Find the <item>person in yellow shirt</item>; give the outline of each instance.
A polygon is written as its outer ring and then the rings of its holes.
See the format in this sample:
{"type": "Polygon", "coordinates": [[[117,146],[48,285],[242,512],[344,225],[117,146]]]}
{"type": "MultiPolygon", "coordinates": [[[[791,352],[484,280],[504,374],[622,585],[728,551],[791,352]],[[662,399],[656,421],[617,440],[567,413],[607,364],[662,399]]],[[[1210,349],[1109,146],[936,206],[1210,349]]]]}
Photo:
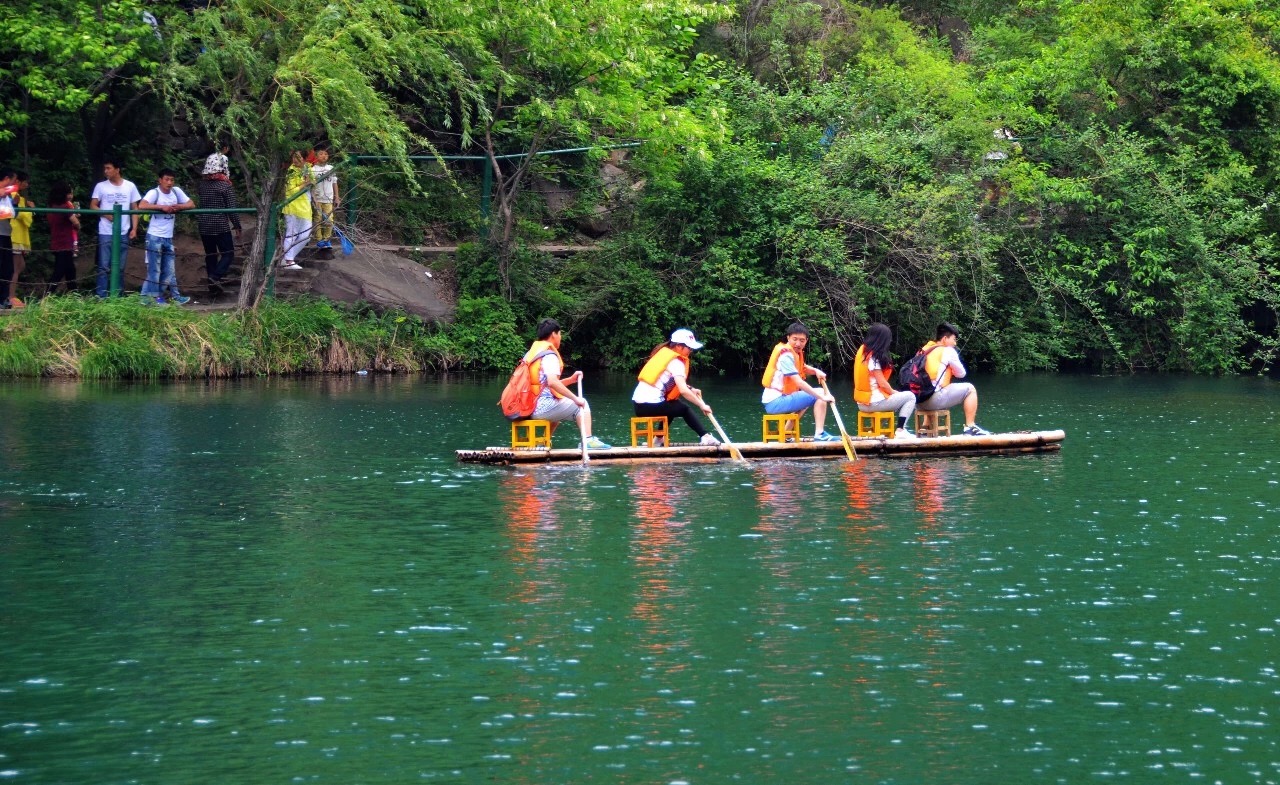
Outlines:
{"type": "Polygon", "coordinates": [[[291,162],[285,176],[285,198],[289,198],[304,188],[305,192],[285,205],[282,212],[285,219],[284,254],[282,270],[299,270],[303,268],[296,261],[297,254],[308,244],[312,229],[312,216],[311,189],[314,184],[311,169],[299,150],[292,151],[291,162]]]}
{"type": "MultiPolygon", "coordinates": [[[[30,228],[34,219],[34,214],[30,212],[17,212],[11,222],[12,232],[13,270],[11,278],[6,282],[0,282],[0,286],[6,286],[0,292],[5,295],[10,306],[14,308],[21,308],[26,305],[17,295],[17,286],[19,278],[25,267],[26,256],[31,250],[30,228]]],[[[33,203],[26,199],[22,194],[29,187],[29,175],[25,172],[20,171],[16,173],[18,189],[12,197],[14,207],[33,207],[33,203]]]]}

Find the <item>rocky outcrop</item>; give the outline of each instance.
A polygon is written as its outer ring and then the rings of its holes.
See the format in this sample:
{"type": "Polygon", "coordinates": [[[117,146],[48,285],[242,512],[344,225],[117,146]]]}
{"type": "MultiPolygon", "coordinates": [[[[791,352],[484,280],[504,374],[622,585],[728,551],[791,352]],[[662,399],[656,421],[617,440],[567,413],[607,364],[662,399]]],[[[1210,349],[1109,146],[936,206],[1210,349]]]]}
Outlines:
{"type": "Polygon", "coordinates": [[[316,270],[306,289],[309,293],[336,301],[350,303],[364,302],[379,310],[399,309],[428,321],[451,322],[456,308],[451,291],[423,265],[392,252],[358,247],[351,256],[345,256],[339,253],[300,260],[304,267],[316,270]]]}

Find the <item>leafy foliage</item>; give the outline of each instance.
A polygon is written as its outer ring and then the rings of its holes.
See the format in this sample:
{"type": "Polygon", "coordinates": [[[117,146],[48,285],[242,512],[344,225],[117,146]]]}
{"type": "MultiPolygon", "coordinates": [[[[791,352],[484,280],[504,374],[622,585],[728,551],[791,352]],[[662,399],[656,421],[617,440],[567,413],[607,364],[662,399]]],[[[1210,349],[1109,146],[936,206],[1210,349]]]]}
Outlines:
{"type": "MultiPolygon", "coordinates": [[[[870,321],[894,327],[899,357],[914,350],[943,318],[962,325],[967,359],[1006,370],[1076,366],[1226,373],[1268,367],[1280,351],[1276,192],[1280,135],[1280,15],[1249,0],[926,0],[865,4],[844,0],[741,0],[735,7],[697,0],[476,2],[375,0],[338,6],[324,0],[223,0],[188,15],[162,14],[165,50],[139,25],[135,0],[59,1],[63,20],[101,13],[91,45],[29,6],[1,9],[0,93],[8,108],[0,133],[12,132],[19,117],[52,134],[71,125],[60,112],[117,100],[92,93],[104,73],[141,96],[153,70],[170,102],[210,135],[226,135],[266,223],[287,150],[321,138],[388,159],[369,170],[405,243],[428,235],[475,241],[458,254],[459,318],[448,330],[418,332],[384,356],[396,368],[430,354],[436,363],[508,368],[537,319],[554,315],[574,333],[575,362],[631,369],[671,328],[692,326],[709,344],[698,360],[728,372],[756,368],[789,321],[809,323],[814,360],[838,366],[849,360],[870,321]],[[633,139],[646,140],[628,164],[634,187],[609,205],[615,230],[593,253],[559,259],[531,247],[556,233],[541,199],[523,188],[532,174],[604,195],[589,176],[602,159],[584,155],[573,174],[537,158],[539,151],[633,139]],[[413,167],[408,153],[479,153],[486,160],[413,167]],[[494,180],[494,216],[486,225],[474,211],[485,170],[494,180]],[[64,56],[114,43],[124,52],[86,54],[73,67],[64,56]]],[[[310,367],[324,339],[264,338],[259,343],[285,371],[310,367]]],[[[153,359],[119,327],[127,356],[102,361],[143,375],[183,372],[153,359]]],[[[36,344],[20,339],[0,348],[4,368],[48,367],[36,344]]],[[[347,318],[317,312],[304,335],[342,335],[347,318]]],[[[373,330],[399,336],[400,324],[379,316],[373,330]]],[[[562,216],[593,207],[585,196],[562,216]]]]}

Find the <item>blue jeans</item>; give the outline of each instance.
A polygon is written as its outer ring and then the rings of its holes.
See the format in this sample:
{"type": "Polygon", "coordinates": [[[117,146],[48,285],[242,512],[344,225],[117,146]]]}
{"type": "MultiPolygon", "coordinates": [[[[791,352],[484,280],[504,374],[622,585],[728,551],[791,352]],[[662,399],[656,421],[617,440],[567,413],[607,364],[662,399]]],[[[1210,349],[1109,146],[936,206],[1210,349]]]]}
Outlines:
{"type": "Polygon", "coordinates": [[[800,412],[812,406],[818,400],[812,395],[803,391],[798,391],[788,395],[784,395],[764,404],[765,412],[772,415],[800,412]]]}
{"type": "Polygon", "coordinates": [[[146,244],[147,273],[140,293],[151,296],[163,296],[167,293],[172,296],[179,296],[175,270],[175,254],[172,238],[154,236],[147,233],[146,244]]]}
{"type": "MultiPolygon", "coordinates": [[[[98,296],[104,298],[109,296],[112,234],[98,234],[96,292],[98,296]]],[[[129,245],[127,234],[122,234],[120,238],[120,256],[119,261],[122,279],[129,245]]]]}

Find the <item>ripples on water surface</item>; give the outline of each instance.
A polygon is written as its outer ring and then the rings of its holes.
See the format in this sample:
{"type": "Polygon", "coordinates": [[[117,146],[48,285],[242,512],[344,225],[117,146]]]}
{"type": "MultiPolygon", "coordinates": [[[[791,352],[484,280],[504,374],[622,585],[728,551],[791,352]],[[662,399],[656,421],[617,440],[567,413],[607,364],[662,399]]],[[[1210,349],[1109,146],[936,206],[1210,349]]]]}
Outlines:
{"type": "MultiPolygon", "coordinates": [[[[1111,379],[1049,376],[985,379],[981,423],[996,430],[1064,428],[1069,434],[1062,454],[1005,458],[783,462],[494,469],[456,465],[452,450],[504,441],[494,382],[350,379],[149,386],[11,384],[0,390],[0,591],[0,780],[18,783],[355,782],[457,781],[674,783],[801,782],[947,783],[1125,781],[1280,782],[1276,525],[1279,504],[1274,383],[1256,380],[1111,379]]],[[[706,383],[723,424],[746,439],[759,427],[753,385],[706,383]]],[[[607,439],[626,433],[626,381],[594,383],[597,431],[607,439]]]]}

